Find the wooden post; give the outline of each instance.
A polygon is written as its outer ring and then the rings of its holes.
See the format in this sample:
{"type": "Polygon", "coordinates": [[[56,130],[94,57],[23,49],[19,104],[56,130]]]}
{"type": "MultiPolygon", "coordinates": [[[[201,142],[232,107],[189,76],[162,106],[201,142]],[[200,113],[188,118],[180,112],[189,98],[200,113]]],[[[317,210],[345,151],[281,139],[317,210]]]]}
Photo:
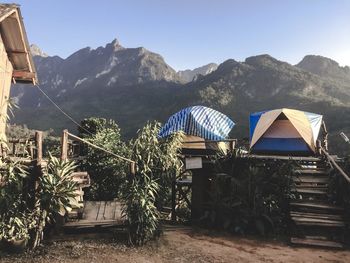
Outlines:
{"type": "Polygon", "coordinates": [[[36,131],[35,134],[36,157],[37,165],[41,165],[42,157],[43,157],[42,146],[42,142],[43,138],[42,135],[42,131],[36,131]]]}
{"type": "Polygon", "coordinates": [[[210,183],[209,179],[212,173],[212,169],[213,169],[211,164],[207,164],[203,163],[203,168],[199,169],[195,169],[191,170],[192,172],[192,188],[191,211],[191,218],[193,222],[197,222],[204,214],[204,203],[207,203],[211,200],[208,200],[208,194],[207,194],[209,189],[210,183]]]}
{"type": "Polygon", "coordinates": [[[68,158],[68,130],[66,129],[64,130],[63,131],[63,132],[61,140],[61,160],[67,160],[68,158]]]}
{"type": "Polygon", "coordinates": [[[172,194],[171,192],[172,198],[172,205],[171,209],[172,207],[171,216],[171,220],[174,224],[176,221],[176,173],[174,172],[172,183],[172,194]]]}
{"type": "Polygon", "coordinates": [[[39,181],[41,176],[42,178],[43,174],[42,164],[43,154],[42,145],[43,135],[42,131],[35,131],[35,145],[36,151],[33,150],[33,144],[30,148],[31,153],[31,157],[36,160],[34,160],[34,167],[31,173],[31,175],[29,183],[29,192],[30,200],[29,205],[30,209],[35,209],[37,202],[37,192],[39,188],[39,181]]]}
{"type": "Polygon", "coordinates": [[[135,162],[130,162],[130,176],[133,177],[135,176],[136,172],[136,167],[135,162]]]}
{"type": "Polygon", "coordinates": [[[324,135],[322,136],[324,136],[323,141],[323,146],[326,151],[328,151],[328,133],[327,128],[324,121],[323,120],[322,125],[324,135]]]}
{"type": "Polygon", "coordinates": [[[12,145],[12,155],[15,156],[16,156],[16,142],[14,141],[12,145]]]}

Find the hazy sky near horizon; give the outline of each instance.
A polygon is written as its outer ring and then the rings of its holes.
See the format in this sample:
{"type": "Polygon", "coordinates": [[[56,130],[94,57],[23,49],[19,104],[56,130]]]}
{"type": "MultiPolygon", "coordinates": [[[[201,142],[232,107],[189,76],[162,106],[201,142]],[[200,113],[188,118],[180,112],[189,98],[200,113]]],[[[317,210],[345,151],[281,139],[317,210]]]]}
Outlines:
{"type": "Polygon", "coordinates": [[[169,65],[178,70],[197,67],[212,62],[220,63],[230,58],[240,61],[252,55],[269,54],[275,58],[295,64],[308,54],[316,54],[332,58],[342,65],[350,65],[350,1],[344,0],[283,0],[244,0],[238,1],[230,0],[129,0],[125,1],[113,0],[64,0],[54,1],[32,0],[13,0],[21,5],[22,14],[30,43],[35,43],[45,52],[51,55],[58,55],[64,58],[84,47],[89,46],[95,48],[102,46],[116,38],[125,47],[137,47],[142,46],[154,52],[161,54],[169,65]]]}

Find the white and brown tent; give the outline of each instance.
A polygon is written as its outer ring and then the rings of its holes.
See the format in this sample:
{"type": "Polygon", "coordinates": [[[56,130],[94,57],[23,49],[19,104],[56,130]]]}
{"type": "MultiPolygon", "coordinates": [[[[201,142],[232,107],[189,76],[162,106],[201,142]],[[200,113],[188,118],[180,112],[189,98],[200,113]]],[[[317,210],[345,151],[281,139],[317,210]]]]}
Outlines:
{"type": "Polygon", "coordinates": [[[265,153],[298,154],[308,155],[316,153],[316,143],[322,123],[322,115],[291,109],[284,108],[263,112],[258,112],[250,115],[250,150],[254,153],[265,153]]]}

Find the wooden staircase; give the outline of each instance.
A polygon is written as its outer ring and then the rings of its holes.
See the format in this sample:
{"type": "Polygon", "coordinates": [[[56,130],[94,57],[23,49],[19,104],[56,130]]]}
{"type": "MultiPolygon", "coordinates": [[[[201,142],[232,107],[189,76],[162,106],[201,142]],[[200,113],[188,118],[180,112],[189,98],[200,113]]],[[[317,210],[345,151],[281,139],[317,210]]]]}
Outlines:
{"type": "Polygon", "coordinates": [[[348,222],[345,216],[343,207],[338,206],[333,202],[329,191],[329,187],[331,178],[331,168],[326,159],[320,159],[316,161],[309,161],[299,162],[299,168],[293,171],[293,179],[295,186],[293,190],[296,199],[290,201],[290,218],[293,227],[291,241],[292,244],[316,246],[339,248],[343,248],[344,236],[344,231],[347,226],[348,222]]]}

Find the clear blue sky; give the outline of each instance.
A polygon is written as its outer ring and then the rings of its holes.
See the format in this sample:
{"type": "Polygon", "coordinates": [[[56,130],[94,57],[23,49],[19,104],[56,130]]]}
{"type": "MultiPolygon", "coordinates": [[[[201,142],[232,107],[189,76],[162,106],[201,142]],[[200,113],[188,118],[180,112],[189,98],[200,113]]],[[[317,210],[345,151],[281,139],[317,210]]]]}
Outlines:
{"type": "Polygon", "coordinates": [[[137,47],[142,46],[163,56],[168,64],[177,70],[196,67],[211,62],[220,63],[229,58],[241,61],[249,56],[267,53],[279,59],[295,64],[306,54],[317,54],[333,58],[342,65],[350,65],[350,1],[320,0],[292,0],[288,1],[274,0],[246,1],[210,0],[99,0],[59,0],[55,1],[33,0],[16,1],[20,4],[30,42],[35,43],[50,55],[58,55],[65,58],[78,49],[88,46],[94,48],[102,46],[116,38],[126,47],[137,47]]]}

